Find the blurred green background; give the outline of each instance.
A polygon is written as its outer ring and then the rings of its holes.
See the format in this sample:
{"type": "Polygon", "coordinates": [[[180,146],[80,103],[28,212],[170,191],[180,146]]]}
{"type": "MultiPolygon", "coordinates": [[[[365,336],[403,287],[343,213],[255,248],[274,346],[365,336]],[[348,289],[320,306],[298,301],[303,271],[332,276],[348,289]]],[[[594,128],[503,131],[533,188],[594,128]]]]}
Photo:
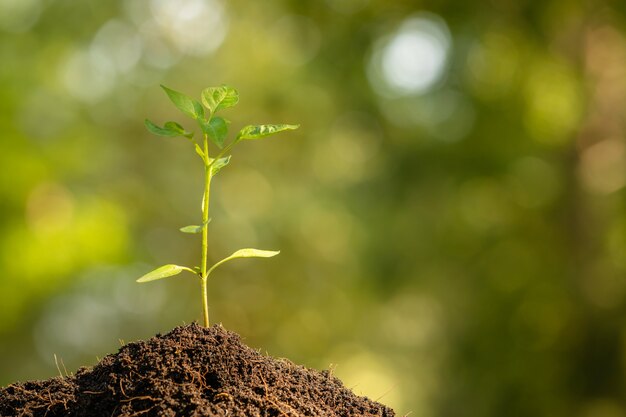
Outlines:
{"type": "Polygon", "coordinates": [[[116,350],[121,342],[144,338],[200,318],[199,285],[190,275],[142,286],[134,279],[162,263],[198,264],[199,239],[177,230],[199,220],[203,169],[187,140],[151,137],[142,126],[145,116],[159,123],[172,119],[193,127],[158,88],[161,83],[196,97],[204,87],[228,83],[240,90],[240,104],[226,114],[234,131],[249,123],[301,123],[299,131],[235,147],[231,163],[213,182],[210,255],[215,261],[243,246],[282,250],[279,258],[235,262],[220,269],[209,284],[211,319],[241,334],[248,345],[317,369],[332,366],[349,387],[413,416],[626,416],[626,2],[603,0],[490,1],[282,0],[261,2],[226,0],[0,0],[0,384],[56,376],[55,354],[70,372],[116,350]]]}

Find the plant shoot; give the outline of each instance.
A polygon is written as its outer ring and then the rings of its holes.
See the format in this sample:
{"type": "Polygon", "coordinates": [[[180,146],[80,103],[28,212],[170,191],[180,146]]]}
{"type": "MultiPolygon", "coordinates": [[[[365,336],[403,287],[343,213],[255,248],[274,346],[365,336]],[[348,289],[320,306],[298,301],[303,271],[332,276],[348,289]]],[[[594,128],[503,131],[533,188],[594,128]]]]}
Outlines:
{"type": "Polygon", "coordinates": [[[211,180],[230,162],[232,147],[244,141],[261,139],[280,132],[297,129],[300,125],[279,124],[257,125],[249,125],[242,128],[234,139],[227,141],[229,121],[216,114],[235,105],[239,102],[239,94],[234,88],[224,85],[203,89],[200,102],[167,87],[161,86],[172,102],[180,111],[197,122],[202,134],[202,141],[196,140],[193,132],[187,130],[177,122],[169,121],[160,127],[146,118],[145,123],[147,130],[156,135],[167,137],[179,137],[189,140],[204,165],[204,186],[202,202],[202,214],[200,224],[181,227],[180,232],[201,235],[201,249],[200,266],[189,267],[170,264],[162,266],[142,276],[136,282],[143,283],[178,275],[185,270],[200,278],[204,326],[209,327],[209,320],[207,294],[207,281],[211,273],[219,266],[231,260],[241,258],[269,258],[277,255],[280,251],[263,250],[248,248],[239,250],[208,267],[208,226],[211,220],[209,216],[211,180]]]}

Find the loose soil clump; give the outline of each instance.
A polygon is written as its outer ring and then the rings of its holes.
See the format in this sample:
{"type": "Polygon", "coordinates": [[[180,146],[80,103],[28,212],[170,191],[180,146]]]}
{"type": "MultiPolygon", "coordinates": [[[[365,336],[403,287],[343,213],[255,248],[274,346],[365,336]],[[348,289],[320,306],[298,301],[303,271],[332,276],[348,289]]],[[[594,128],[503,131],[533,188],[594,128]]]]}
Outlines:
{"type": "Polygon", "coordinates": [[[143,416],[175,417],[185,416],[232,417],[369,416],[391,417],[396,414],[389,408],[366,398],[356,396],[327,371],[317,371],[298,366],[287,360],[265,356],[243,344],[239,336],[218,325],[207,328],[193,324],[178,327],[165,335],[125,345],[116,354],[108,355],[92,368],[80,368],[74,376],[13,384],[0,390],[0,416],[54,417],[59,416],[82,417],[128,417],[143,416]]]}

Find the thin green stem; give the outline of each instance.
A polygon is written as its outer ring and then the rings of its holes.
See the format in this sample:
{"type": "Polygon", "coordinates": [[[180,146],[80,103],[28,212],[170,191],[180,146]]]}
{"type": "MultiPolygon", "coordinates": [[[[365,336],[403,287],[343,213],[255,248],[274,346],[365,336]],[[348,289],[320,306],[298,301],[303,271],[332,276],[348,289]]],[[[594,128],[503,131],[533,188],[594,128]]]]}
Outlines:
{"type": "Polygon", "coordinates": [[[201,289],[202,297],[203,313],[204,323],[205,327],[209,327],[208,301],[207,298],[207,278],[202,276],[201,281],[201,289]]]}
{"type": "Polygon", "coordinates": [[[207,292],[207,287],[206,283],[207,279],[208,237],[208,226],[209,210],[210,194],[211,172],[211,168],[208,162],[209,160],[209,155],[208,138],[205,133],[204,138],[205,168],[205,179],[202,209],[202,242],[201,265],[202,296],[203,306],[204,326],[209,327],[207,292]]]}

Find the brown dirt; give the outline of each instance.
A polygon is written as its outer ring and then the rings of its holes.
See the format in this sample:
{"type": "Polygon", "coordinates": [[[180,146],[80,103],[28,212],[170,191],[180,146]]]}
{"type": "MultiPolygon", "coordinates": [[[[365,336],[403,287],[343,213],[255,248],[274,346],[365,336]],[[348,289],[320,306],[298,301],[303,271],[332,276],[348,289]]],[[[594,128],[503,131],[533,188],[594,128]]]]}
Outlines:
{"type": "Polygon", "coordinates": [[[193,324],[176,328],[168,334],[123,346],[117,354],[109,355],[92,368],[80,368],[74,376],[13,384],[0,390],[0,416],[54,417],[59,416],[84,417],[143,416],[147,417],[209,416],[230,417],[245,416],[280,417],[315,416],[371,416],[390,417],[395,415],[393,410],[363,397],[356,396],[327,371],[320,372],[295,365],[289,361],[265,356],[243,344],[238,335],[218,325],[207,328],[193,324]]]}

